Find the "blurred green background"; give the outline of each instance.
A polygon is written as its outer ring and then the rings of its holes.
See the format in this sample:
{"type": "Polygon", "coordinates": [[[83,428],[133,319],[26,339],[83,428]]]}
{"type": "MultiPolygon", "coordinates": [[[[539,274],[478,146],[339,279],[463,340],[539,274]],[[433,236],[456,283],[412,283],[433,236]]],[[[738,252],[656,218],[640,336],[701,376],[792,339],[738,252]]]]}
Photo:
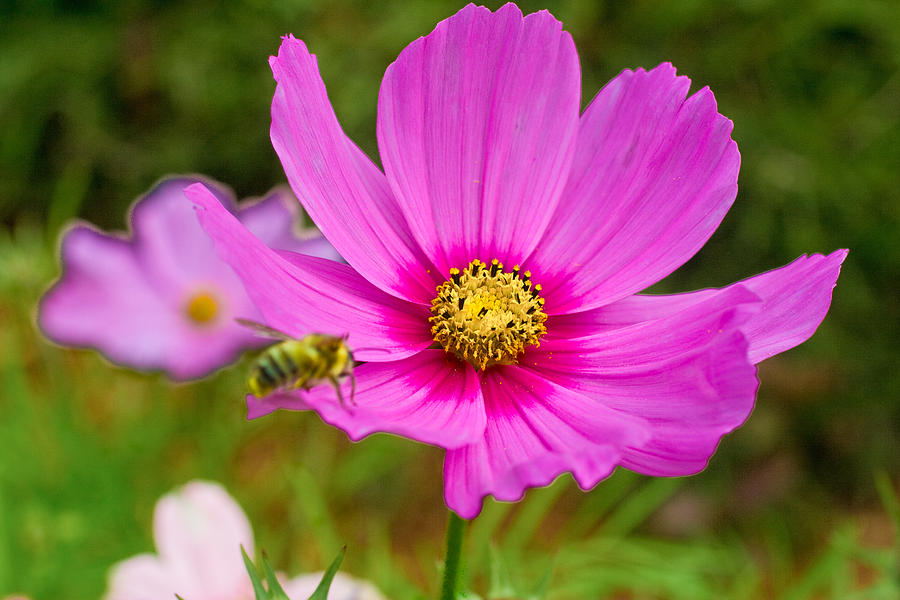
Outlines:
{"type": "MultiPolygon", "coordinates": [[[[462,6],[456,2],[319,0],[219,2],[0,0],[0,576],[0,594],[21,590],[39,599],[100,597],[111,563],[152,548],[150,524],[154,500],[173,487],[198,476],[222,481],[244,506],[273,562],[289,573],[322,569],[344,541],[350,544],[345,569],[374,580],[393,598],[435,597],[444,521],[439,451],[382,435],[355,445],[311,414],[282,413],[249,423],[243,420],[241,367],[199,383],[179,386],[112,367],[93,352],[63,350],[42,341],[33,326],[35,301],[58,273],[56,239],[63,222],[78,216],[108,229],[124,229],[125,208],[164,174],[200,172],[230,184],[240,197],[259,195],[285,179],[268,139],[269,105],[274,88],[267,63],[284,33],[293,32],[315,52],[333,104],[348,134],[377,161],[374,126],[378,85],[385,68],[405,45],[462,6]]],[[[620,69],[670,61],[698,87],[711,86],[723,114],[732,119],[742,158],[739,198],[721,228],[694,260],[654,289],[667,292],[721,285],[789,262],[802,253],[850,248],[828,317],[809,343],[761,364],[758,406],[746,426],[726,438],[705,473],[689,479],[653,480],[621,472],[586,495],[567,476],[516,505],[490,503],[470,531],[467,582],[480,596],[525,598],[551,567],[550,598],[897,598],[900,588],[896,508],[900,422],[900,34],[900,8],[893,0],[594,2],[520,2],[526,12],[548,7],[574,36],[582,62],[584,103],[620,69]]]]}

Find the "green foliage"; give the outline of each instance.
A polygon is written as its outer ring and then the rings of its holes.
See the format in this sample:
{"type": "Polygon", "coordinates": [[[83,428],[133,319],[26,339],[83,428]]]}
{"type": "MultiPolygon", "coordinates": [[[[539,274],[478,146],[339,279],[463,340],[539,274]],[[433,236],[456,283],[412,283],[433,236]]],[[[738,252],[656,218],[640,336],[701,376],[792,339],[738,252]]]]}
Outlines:
{"type": "Polygon", "coordinates": [[[487,600],[499,600],[511,598],[520,598],[524,600],[546,600],[549,587],[551,582],[555,564],[555,557],[551,558],[543,576],[536,587],[530,591],[524,590],[514,582],[507,565],[507,561],[494,544],[490,546],[490,583],[487,594],[487,600]]]}
{"type": "MultiPolygon", "coordinates": [[[[261,559],[263,577],[261,578],[259,570],[252,562],[242,547],[241,551],[244,563],[252,583],[254,594],[256,600],[290,600],[285,592],[267,559],[264,553],[261,559]]],[[[325,586],[325,598],[327,598],[327,590],[333,575],[333,571],[330,578],[326,575],[319,587],[325,586]]],[[[318,596],[315,594],[309,600],[319,600],[318,596]]]]}
{"type": "Polygon", "coordinates": [[[339,568],[344,556],[346,549],[343,547],[324,574],[321,581],[312,595],[308,600],[327,600],[328,595],[331,584],[339,568]]]}

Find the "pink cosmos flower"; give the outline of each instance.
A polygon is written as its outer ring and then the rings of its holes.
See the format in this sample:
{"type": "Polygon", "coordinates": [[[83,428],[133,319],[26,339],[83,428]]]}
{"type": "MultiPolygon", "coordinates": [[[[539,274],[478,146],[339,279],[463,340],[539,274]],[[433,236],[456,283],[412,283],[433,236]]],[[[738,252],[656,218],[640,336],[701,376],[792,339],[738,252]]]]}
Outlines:
{"type": "MultiPolygon", "coordinates": [[[[239,506],[220,485],[210,482],[194,481],[160,499],[155,506],[153,528],[158,555],[139,555],[118,563],[111,569],[106,600],[169,600],[178,594],[186,600],[252,600],[254,596],[250,579],[241,555],[241,545],[251,558],[254,552],[252,530],[248,519],[239,506]]],[[[383,596],[369,583],[338,572],[329,593],[330,600],[383,600],[383,596]]],[[[292,600],[305,600],[312,593],[319,580],[310,589],[311,574],[285,581],[280,577],[285,591],[292,600]]]]}
{"type": "Polygon", "coordinates": [[[757,386],[755,364],[810,337],[826,314],[845,251],[801,257],[787,266],[727,287],[674,296],[635,295],[685,263],[713,233],[735,199],[740,155],[730,136],[733,124],[719,113],[708,87],[687,97],[690,81],[668,64],[621,73],[604,87],[580,116],[580,71],[572,38],[547,11],[524,16],[510,3],[495,12],[471,4],[407,47],[386,71],[379,95],[377,133],[383,173],[341,132],[314,59],[302,42],[288,35],[270,62],[276,79],[271,136],[292,188],[316,224],[350,265],[271,250],[257,240],[200,185],[186,190],[223,259],[233,266],[269,325],[298,336],[311,331],[347,336],[357,358],[355,408],[345,411],[328,386],[251,402],[251,417],[279,408],[312,409],[356,440],[376,431],[392,432],[446,448],[444,477],[446,504],[466,519],[478,515],[485,494],[509,501],[569,470],[583,489],[591,488],[619,465],[650,475],[687,475],[703,470],[721,437],[742,424],[753,407],[757,386]]]}
{"type": "Polygon", "coordinates": [[[261,339],[234,321],[235,315],[258,320],[258,312],[249,299],[239,278],[216,255],[212,242],[197,222],[191,204],[184,197],[183,188],[200,181],[262,242],[272,247],[329,258],[338,258],[332,246],[314,231],[299,234],[293,230],[298,208],[288,189],[275,189],[261,200],[236,206],[230,191],[219,183],[195,177],[172,177],[163,180],[132,206],[130,238],[100,233],[87,224],[75,224],[63,235],[61,249],[63,272],[58,282],[46,293],[40,304],[38,322],[45,335],[61,345],[96,348],[115,363],[145,370],[161,369],[177,380],[198,378],[233,361],[242,350],[261,344],[261,339]]]}

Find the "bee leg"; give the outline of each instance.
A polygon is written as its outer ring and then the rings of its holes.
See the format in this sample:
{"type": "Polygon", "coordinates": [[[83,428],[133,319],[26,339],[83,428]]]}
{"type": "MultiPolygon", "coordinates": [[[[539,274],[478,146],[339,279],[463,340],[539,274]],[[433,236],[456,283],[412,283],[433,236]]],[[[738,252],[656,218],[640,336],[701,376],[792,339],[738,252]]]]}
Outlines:
{"type": "Polygon", "coordinates": [[[334,377],[329,377],[330,382],[334,388],[339,401],[343,408],[345,404],[341,390],[339,381],[334,377]]]}
{"type": "Polygon", "coordinates": [[[355,397],[356,387],[356,379],[355,375],[352,371],[349,375],[351,384],[350,403],[356,407],[355,397]]]}
{"type": "Polygon", "coordinates": [[[347,405],[344,399],[338,379],[332,376],[328,379],[335,389],[337,397],[342,407],[347,411],[347,405]]]}
{"type": "Polygon", "coordinates": [[[304,378],[300,378],[292,384],[290,385],[290,389],[295,389],[293,390],[301,389],[305,391],[309,391],[312,387],[308,379],[304,378]]]}

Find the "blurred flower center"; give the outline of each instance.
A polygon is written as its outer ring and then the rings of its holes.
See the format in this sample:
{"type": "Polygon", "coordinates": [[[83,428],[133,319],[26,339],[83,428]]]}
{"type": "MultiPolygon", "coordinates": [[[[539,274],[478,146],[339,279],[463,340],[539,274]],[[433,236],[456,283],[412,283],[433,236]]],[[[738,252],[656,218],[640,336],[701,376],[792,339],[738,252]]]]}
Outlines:
{"type": "Polygon", "coordinates": [[[456,268],[450,269],[450,278],[438,287],[438,296],[432,300],[430,321],[433,338],[445,349],[480,370],[495,364],[515,364],[518,356],[529,346],[538,345],[540,337],[546,333],[544,321],[548,318],[543,310],[544,300],[540,295],[541,286],[532,284],[530,271],[522,272],[517,264],[510,272],[504,272],[502,263],[495,259],[488,265],[475,259],[462,271],[456,268]]]}
{"type": "Polygon", "coordinates": [[[207,292],[200,292],[191,296],[187,303],[186,312],[189,318],[193,323],[201,325],[207,325],[215,319],[219,311],[219,304],[215,296],[207,292]]]}

